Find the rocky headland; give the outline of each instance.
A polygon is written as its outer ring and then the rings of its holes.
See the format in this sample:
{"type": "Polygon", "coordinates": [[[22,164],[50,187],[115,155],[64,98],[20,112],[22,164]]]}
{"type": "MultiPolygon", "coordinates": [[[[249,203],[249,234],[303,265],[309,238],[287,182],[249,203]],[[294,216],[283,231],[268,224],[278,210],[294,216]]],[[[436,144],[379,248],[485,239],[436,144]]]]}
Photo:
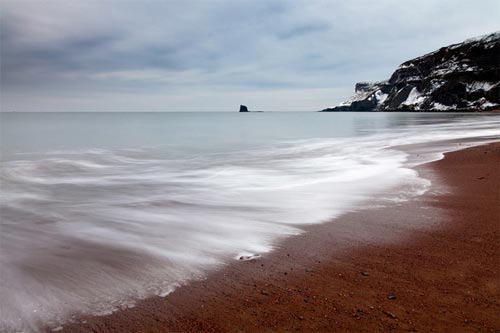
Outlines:
{"type": "Polygon", "coordinates": [[[398,67],[389,80],[371,83],[365,82],[355,84],[355,95],[348,100],[334,107],[321,110],[325,112],[332,111],[488,111],[500,108],[500,31],[487,35],[469,39],[461,43],[451,45],[417,58],[405,62],[398,67]]]}

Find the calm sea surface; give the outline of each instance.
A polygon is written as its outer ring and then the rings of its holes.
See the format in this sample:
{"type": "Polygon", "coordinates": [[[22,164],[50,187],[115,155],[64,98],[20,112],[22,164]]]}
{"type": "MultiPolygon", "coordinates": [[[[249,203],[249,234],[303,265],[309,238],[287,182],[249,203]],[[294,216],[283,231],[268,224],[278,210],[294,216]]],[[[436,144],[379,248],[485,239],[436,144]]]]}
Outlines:
{"type": "MultiPolygon", "coordinates": [[[[425,192],[431,183],[408,167],[417,163],[397,146],[409,144],[471,138],[477,143],[500,139],[500,116],[496,114],[340,113],[222,113],[1,113],[0,219],[0,260],[1,266],[0,331],[36,331],[43,322],[55,326],[75,313],[102,314],[133,305],[135,300],[155,294],[163,296],[190,280],[203,277],[207,271],[244,256],[266,255],[280,238],[301,233],[303,225],[326,222],[335,223],[334,218],[350,210],[363,208],[363,204],[376,196],[381,204],[410,199],[425,192]]],[[[440,158],[442,151],[454,149],[452,144],[428,152],[418,163],[440,158]]]]}

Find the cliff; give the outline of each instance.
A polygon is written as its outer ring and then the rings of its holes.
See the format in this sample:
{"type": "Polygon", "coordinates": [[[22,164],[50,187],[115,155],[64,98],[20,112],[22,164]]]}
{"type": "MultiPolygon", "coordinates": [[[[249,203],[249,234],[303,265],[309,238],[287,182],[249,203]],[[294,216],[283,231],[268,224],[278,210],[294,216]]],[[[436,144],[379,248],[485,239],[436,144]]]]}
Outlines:
{"type": "Polygon", "coordinates": [[[334,107],[322,111],[483,111],[500,108],[500,31],[488,35],[470,39],[458,44],[454,44],[417,58],[405,62],[394,72],[389,80],[371,83],[357,83],[355,89],[355,95],[348,100],[334,107]]]}

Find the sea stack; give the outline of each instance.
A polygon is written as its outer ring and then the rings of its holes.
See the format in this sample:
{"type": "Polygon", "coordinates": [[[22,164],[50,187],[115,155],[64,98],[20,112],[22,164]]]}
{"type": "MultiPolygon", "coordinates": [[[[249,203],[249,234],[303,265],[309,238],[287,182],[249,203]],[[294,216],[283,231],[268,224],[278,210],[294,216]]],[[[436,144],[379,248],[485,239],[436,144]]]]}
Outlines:
{"type": "Polygon", "coordinates": [[[239,112],[249,112],[247,106],[243,105],[240,105],[240,109],[239,112]]]}

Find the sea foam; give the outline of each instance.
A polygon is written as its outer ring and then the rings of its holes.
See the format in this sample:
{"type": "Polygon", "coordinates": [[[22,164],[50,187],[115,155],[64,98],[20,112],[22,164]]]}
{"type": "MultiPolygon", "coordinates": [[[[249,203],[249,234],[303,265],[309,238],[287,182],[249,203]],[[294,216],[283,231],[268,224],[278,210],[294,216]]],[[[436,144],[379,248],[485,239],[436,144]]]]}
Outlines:
{"type": "Polygon", "coordinates": [[[327,222],[347,212],[363,208],[364,203],[377,197],[390,202],[405,200],[424,193],[431,184],[407,166],[438,158],[443,151],[455,149],[452,144],[441,146],[422,160],[410,162],[407,153],[397,147],[402,145],[474,137],[483,138],[482,143],[500,135],[499,129],[488,122],[477,121],[473,128],[464,123],[406,127],[404,132],[389,129],[373,134],[359,137],[321,138],[276,141],[264,146],[228,151],[191,154],[166,153],[163,146],[121,149],[60,150],[4,161],[1,167],[1,260],[2,270],[0,331],[37,331],[43,323],[55,327],[75,314],[106,314],[121,308],[133,306],[135,300],[152,295],[164,296],[191,280],[202,278],[209,272],[235,259],[254,260],[271,251],[281,238],[303,233],[303,225],[327,222]]]}

